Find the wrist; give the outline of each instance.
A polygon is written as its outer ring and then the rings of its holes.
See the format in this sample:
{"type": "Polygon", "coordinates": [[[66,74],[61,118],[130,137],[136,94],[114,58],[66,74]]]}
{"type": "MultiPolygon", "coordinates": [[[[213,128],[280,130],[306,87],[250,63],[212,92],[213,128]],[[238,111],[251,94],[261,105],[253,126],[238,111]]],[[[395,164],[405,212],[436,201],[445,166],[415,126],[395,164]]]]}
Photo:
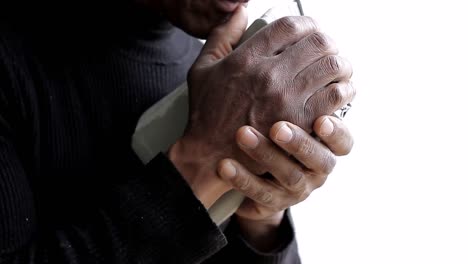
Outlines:
{"type": "Polygon", "coordinates": [[[283,220],[284,215],[285,211],[281,211],[268,218],[259,220],[255,220],[241,217],[242,216],[237,216],[237,219],[241,234],[247,242],[253,246],[256,249],[263,252],[271,252],[279,246],[281,242],[281,238],[279,232],[279,228],[283,220]]]}
{"type": "Polygon", "coordinates": [[[171,146],[168,152],[168,157],[180,173],[191,188],[194,194],[207,209],[211,207],[217,199],[218,199],[231,188],[217,176],[216,169],[218,159],[215,152],[208,150],[207,147],[194,140],[191,140],[185,137],[186,138],[179,139],[175,144],[171,146]]]}

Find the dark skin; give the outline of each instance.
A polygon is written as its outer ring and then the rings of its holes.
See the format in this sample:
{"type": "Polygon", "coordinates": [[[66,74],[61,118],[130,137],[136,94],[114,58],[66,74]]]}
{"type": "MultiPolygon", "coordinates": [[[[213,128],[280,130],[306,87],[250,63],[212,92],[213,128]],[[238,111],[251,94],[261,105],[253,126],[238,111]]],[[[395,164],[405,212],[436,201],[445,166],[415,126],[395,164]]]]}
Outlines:
{"type": "Polygon", "coordinates": [[[340,120],[329,115],[354,98],[355,91],[350,82],[352,68],[346,60],[339,56],[336,46],[324,33],[320,32],[313,20],[307,17],[293,17],[281,19],[269,25],[234,50],[247,25],[247,13],[241,2],[233,13],[220,12],[216,7],[216,2],[229,0],[147,0],[146,4],[166,15],[170,21],[192,35],[200,37],[208,36],[204,49],[191,69],[188,80],[190,95],[190,120],[183,136],[170,148],[169,157],[191,187],[198,199],[208,208],[225,193],[233,188],[241,192],[248,198],[237,212],[237,218],[244,236],[258,249],[267,251],[275,246],[276,230],[283,217],[285,209],[306,199],[314,189],[322,186],[336,164],[336,156],[349,154],[353,144],[352,135],[340,120]],[[267,179],[260,177],[268,171],[274,178],[267,179]],[[313,131],[321,141],[311,136],[313,131]]]}
{"type": "Polygon", "coordinates": [[[232,11],[230,12],[219,8],[219,2],[225,1],[237,3],[238,6],[246,4],[249,0],[169,0],[136,0],[156,11],[161,12],[169,21],[189,34],[198,38],[206,39],[213,29],[228,20],[232,15],[232,11]]]}
{"type": "Polygon", "coordinates": [[[224,180],[230,183],[232,187],[243,193],[249,198],[241,206],[236,213],[243,235],[259,250],[267,251],[276,247],[276,228],[281,222],[285,209],[306,199],[312,191],[323,185],[335,165],[336,157],[348,154],[353,146],[353,141],[348,130],[339,118],[328,116],[322,116],[314,122],[313,131],[322,142],[311,136],[298,126],[288,122],[280,121],[271,128],[268,139],[252,127],[246,126],[238,130],[237,137],[238,145],[254,160],[261,164],[265,164],[269,172],[274,175],[274,179],[265,179],[254,174],[239,162],[231,159],[224,159],[219,165],[219,173],[224,180]],[[290,135],[282,130],[287,127],[291,131],[290,135]]]}

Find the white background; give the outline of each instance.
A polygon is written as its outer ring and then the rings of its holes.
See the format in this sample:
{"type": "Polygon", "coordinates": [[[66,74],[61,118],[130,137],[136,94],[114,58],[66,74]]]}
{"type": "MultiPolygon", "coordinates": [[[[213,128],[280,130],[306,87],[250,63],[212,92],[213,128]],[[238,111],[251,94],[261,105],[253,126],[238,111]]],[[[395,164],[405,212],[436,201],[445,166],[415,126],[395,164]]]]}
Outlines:
{"type": "MultiPolygon", "coordinates": [[[[342,55],[350,60],[354,69],[353,81],[358,90],[354,105],[345,120],[354,135],[355,145],[351,154],[339,159],[337,166],[324,186],[314,192],[308,200],[292,209],[303,263],[380,263],[468,263],[468,149],[468,116],[467,91],[468,63],[468,2],[461,0],[428,1],[408,0],[376,1],[367,0],[302,0],[306,14],[315,18],[322,29],[336,41],[342,55]]],[[[255,14],[275,2],[270,0],[252,0],[248,9],[255,14]]]]}

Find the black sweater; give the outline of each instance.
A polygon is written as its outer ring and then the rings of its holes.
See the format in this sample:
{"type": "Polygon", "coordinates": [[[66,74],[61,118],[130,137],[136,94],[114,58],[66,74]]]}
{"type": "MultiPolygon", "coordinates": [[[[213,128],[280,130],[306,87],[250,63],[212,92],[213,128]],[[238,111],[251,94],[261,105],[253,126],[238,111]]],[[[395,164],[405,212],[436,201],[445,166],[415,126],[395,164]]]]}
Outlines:
{"type": "Polygon", "coordinates": [[[0,29],[0,263],[275,263],[299,263],[297,249],[289,217],[284,219],[281,229],[285,243],[275,254],[263,254],[252,249],[239,235],[235,221],[231,221],[225,230],[221,230],[212,222],[203,206],[196,198],[189,187],[167,158],[162,153],[144,167],[131,149],[130,140],[139,117],[150,106],[184,81],[187,72],[201,48],[200,42],[162,20],[157,21],[143,12],[132,10],[112,22],[108,21],[64,29],[51,23],[24,26],[19,23],[1,22],[0,29]]]}

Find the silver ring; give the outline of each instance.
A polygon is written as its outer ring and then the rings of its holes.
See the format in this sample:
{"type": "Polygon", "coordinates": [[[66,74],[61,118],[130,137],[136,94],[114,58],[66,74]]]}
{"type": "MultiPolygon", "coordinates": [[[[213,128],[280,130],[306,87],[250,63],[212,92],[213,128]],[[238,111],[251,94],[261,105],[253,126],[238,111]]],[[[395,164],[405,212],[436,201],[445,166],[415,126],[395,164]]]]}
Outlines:
{"type": "Polygon", "coordinates": [[[346,116],[347,112],[351,109],[352,106],[351,103],[347,103],[346,105],[342,107],[333,114],[337,117],[337,118],[342,119],[346,116]]]}

